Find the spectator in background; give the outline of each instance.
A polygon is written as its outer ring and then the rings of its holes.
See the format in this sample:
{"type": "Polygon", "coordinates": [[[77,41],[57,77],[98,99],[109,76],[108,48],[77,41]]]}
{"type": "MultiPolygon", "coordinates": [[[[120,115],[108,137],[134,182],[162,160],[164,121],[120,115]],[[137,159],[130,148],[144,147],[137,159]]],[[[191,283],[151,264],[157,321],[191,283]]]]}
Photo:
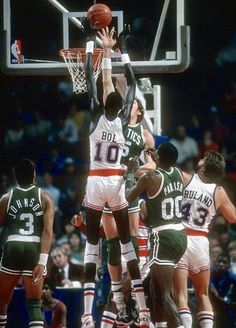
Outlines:
{"type": "Polygon", "coordinates": [[[49,172],[45,172],[42,178],[42,182],[41,187],[45,190],[53,197],[55,204],[55,213],[54,230],[57,236],[59,236],[62,234],[63,230],[63,223],[61,219],[61,213],[59,205],[61,196],[61,192],[53,183],[53,177],[49,172]]]}
{"type": "Polygon", "coordinates": [[[195,114],[194,114],[191,116],[190,123],[187,128],[187,132],[188,136],[194,139],[199,143],[202,138],[203,132],[203,129],[200,123],[198,116],[195,114]]]}
{"type": "Polygon", "coordinates": [[[56,286],[65,287],[75,287],[79,288],[82,287],[84,280],[84,269],[83,265],[75,264],[71,263],[68,258],[68,255],[64,253],[60,247],[56,247],[51,251],[50,255],[53,263],[51,267],[47,277],[51,280],[55,282],[56,286]]]}
{"type": "Polygon", "coordinates": [[[213,264],[218,259],[216,258],[220,255],[223,255],[223,250],[221,246],[219,245],[215,245],[211,247],[210,248],[210,261],[212,266],[213,264]]]}
{"type": "Polygon", "coordinates": [[[30,142],[42,144],[42,143],[47,141],[47,138],[52,126],[52,125],[51,121],[44,118],[42,114],[42,111],[38,110],[35,110],[33,114],[33,121],[27,128],[27,132],[29,139],[30,137],[30,142]]]}
{"type": "Polygon", "coordinates": [[[203,134],[203,137],[200,146],[199,145],[200,158],[202,158],[204,157],[204,153],[210,150],[218,151],[219,153],[220,149],[220,144],[213,140],[212,135],[212,134],[209,130],[205,130],[203,134]]]}
{"type": "Polygon", "coordinates": [[[59,150],[58,146],[54,143],[49,143],[49,144],[45,151],[42,151],[41,156],[39,156],[39,158],[37,162],[37,171],[39,175],[43,175],[45,172],[49,172],[51,174],[55,177],[60,176],[63,172],[64,166],[64,162],[66,157],[64,153],[59,151],[59,150]]]}
{"type": "Polygon", "coordinates": [[[82,240],[81,240],[79,232],[74,231],[69,234],[69,243],[71,251],[70,259],[72,263],[81,264],[83,264],[84,258],[84,246],[82,240]]]}
{"type": "Polygon", "coordinates": [[[51,194],[55,202],[55,209],[58,210],[59,210],[60,194],[61,194],[59,189],[55,186],[54,187],[53,181],[53,177],[49,172],[45,172],[43,176],[42,184],[42,188],[47,191],[51,194]]]}
{"type": "Polygon", "coordinates": [[[72,217],[75,212],[76,214],[77,210],[77,195],[78,189],[80,186],[79,181],[79,177],[76,171],[76,167],[74,159],[70,157],[67,157],[64,162],[64,167],[63,174],[59,177],[58,182],[58,187],[60,188],[61,192],[61,198],[60,207],[65,217],[72,217]]]}
{"type": "Polygon", "coordinates": [[[177,164],[181,166],[181,167],[184,166],[185,161],[189,160],[190,159],[195,162],[199,155],[199,150],[197,142],[191,137],[187,136],[186,132],[186,128],[182,125],[178,125],[176,129],[176,134],[174,138],[170,139],[170,142],[176,147],[178,151],[178,155],[177,164]]]}
{"type": "Polygon", "coordinates": [[[44,328],[66,328],[67,326],[67,319],[66,317],[67,313],[67,309],[65,304],[61,301],[55,298],[54,298],[52,294],[56,286],[54,285],[52,281],[46,278],[44,282],[44,284],[42,292],[42,305],[44,317],[44,328]]]}
{"type": "Polygon", "coordinates": [[[212,118],[212,123],[209,129],[212,135],[212,139],[220,145],[221,148],[222,146],[226,140],[230,137],[230,133],[228,127],[224,124],[221,121],[219,114],[216,112],[214,112],[212,118]]]}
{"type": "Polygon", "coordinates": [[[25,135],[25,128],[23,120],[19,118],[15,118],[15,119],[12,124],[7,130],[5,134],[4,142],[6,147],[13,149],[24,145],[25,135]]]}

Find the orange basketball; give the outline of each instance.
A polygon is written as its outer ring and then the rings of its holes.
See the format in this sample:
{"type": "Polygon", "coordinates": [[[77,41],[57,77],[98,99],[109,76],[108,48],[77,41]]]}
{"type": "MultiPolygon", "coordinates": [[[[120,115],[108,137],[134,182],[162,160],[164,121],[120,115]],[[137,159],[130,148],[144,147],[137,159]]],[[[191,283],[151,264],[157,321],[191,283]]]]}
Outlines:
{"type": "Polygon", "coordinates": [[[112,17],[112,13],[110,8],[104,4],[100,3],[99,3],[92,5],[88,10],[87,14],[87,18],[89,22],[91,27],[99,30],[107,26],[111,23],[112,17]]]}

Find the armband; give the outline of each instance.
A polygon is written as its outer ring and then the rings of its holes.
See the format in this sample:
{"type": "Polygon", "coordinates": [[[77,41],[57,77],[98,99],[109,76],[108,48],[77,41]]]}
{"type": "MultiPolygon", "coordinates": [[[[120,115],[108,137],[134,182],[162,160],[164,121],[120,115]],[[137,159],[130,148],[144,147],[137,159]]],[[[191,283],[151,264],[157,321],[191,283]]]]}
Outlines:
{"type": "Polygon", "coordinates": [[[128,54],[126,52],[125,54],[121,54],[121,57],[123,64],[129,64],[130,63],[130,59],[128,54]]]}
{"type": "Polygon", "coordinates": [[[94,50],[94,41],[88,41],[86,44],[86,53],[88,53],[88,52],[93,54],[94,50]]]}
{"type": "Polygon", "coordinates": [[[111,70],[112,69],[111,58],[103,58],[102,61],[102,69],[110,69],[111,70]]]}
{"type": "Polygon", "coordinates": [[[38,265],[44,265],[42,266],[46,267],[48,258],[48,254],[44,253],[40,253],[39,258],[38,265]]]}

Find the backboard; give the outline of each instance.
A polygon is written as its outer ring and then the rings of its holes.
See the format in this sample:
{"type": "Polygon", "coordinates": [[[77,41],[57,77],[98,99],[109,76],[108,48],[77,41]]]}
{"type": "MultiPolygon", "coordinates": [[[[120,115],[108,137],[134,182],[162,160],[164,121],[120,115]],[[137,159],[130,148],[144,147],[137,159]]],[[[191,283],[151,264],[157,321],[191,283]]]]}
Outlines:
{"type": "MultiPolygon", "coordinates": [[[[0,43],[1,49],[0,68],[5,74],[14,75],[69,75],[63,59],[59,55],[59,49],[70,47],[85,47],[84,33],[81,31],[79,18],[85,15],[89,7],[97,1],[85,0],[78,1],[68,0],[20,0],[3,0],[0,43]]],[[[189,27],[185,25],[185,15],[184,0],[147,0],[143,1],[111,0],[103,2],[111,8],[113,15],[112,23],[116,28],[118,34],[122,30],[124,23],[131,25],[132,33],[129,43],[130,56],[135,73],[149,76],[158,73],[180,73],[188,68],[190,60],[190,34],[189,27]]],[[[123,73],[123,66],[118,53],[113,53],[113,73],[123,73]]],[[[102,43],[97,37],[97,47],[102,43]]]]}

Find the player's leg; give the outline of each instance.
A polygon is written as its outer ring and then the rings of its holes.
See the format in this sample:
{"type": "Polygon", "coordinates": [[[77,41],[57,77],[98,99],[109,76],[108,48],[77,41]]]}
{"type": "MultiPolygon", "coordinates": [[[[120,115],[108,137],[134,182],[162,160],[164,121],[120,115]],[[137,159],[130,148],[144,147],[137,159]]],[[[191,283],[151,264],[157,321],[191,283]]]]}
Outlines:
{"type": "Polygon", "coordinates": [[[192,316],[188,306],[188,291],[187,286],[188,274],[188,270],[185,269],[175,268],[174,274],[173,293],[174,300],[177,306],[180,315],[181,321],[185,328],[191,328],[192,326],[192,316]]]}
{"type": "Polygon", "coordinates": [[[133,211],[132,208],[129,207],[128,211],[129,215],[129,224],[131,239],[131,241],[135,250],[137,257],[139,257],[138,252],[137,237],[138,233],[139,221],[139,206],[138,209],[135,211],[133,211]]]}
{"type": "Polygon", "coordinates": [[[120,241],[121,248],[121,252],[125,259],[127,263],[127,267],[129,272],[132,284],[132,288],[133,288],[136,296],[140,311],[140,326],[145,327],[149,326],[150,316],[149,308],[147,309],[143,286],[140,274],[137,257],[134,250],[130,237],[128,215],[128,210],[129,209],[125,208],[120,210],[114,211],[113,213],[116,223],[120,241]]]}
{"type": "Polygon", "coordinates": [[[42,303],[41,298],[44,279],[40,279],[37,284],[38,285],[33,285],[32,282],[32,277],[30,276],[25,276],[27,275],[23,276],[23,282],[25,289],[25,301],[26,307],[29,317],[29,327],[32,328],[39,328],[44,327],[44,322],[41,307],[42,309],[42,303]]]}
{"type": "Polygon", "coordinates": [[[155,317],[159,321],[155,322],[157,327],[164,327],[164,323],[168,321],[168,327],[180,327],[181,323],[178,311],[176,306],[171,296],[171,291],[174,273],[174,265],[162,265],[154,264],[150,266],[152,281],[151,285],[154,292],[153,294],[154,298],[153,301],[155,305],[154,307],[155,317]]]}
{"type": "Polygon", "coordinates": [[[105,328],[112,327],[114,323],[117,316],[116,312],[119,311],[121,306],[123,309],[124,303],[122,277],[121,254],[120,246],[116,224],[111,211],[108,209],[103,210],[102,220],[103,228],[107,239],[108,249],[108,267],[111,279],[111,294],[106,305],[105,310],[102,317],[101,324],[101,328],[105,328]],[[117,306],[117,310],[114,305],[114,301],[117,306]]]}
{"type": "Polygon", "coordinates": [[[191,276],[195,291],[195,295],[197,303],[198,310],[198,314],[197,314],[200,327],[205,328],[212,328],[213,326],[213,311],[208,292],[209,291],[210,275],[210,269],[207,269],[196,274],[192,274],[191,276]]]}
{"type": "Polygon", "coordinates": [[[87,207],[86,210],[86,217],[87,237],[84,260],[85,270],[84,296],[84,313],[82,317],[82,327],[90,328],[94,327],[92,316],[92,310],[94,298],[95,290],[95,283],[96,267],[98,263],[99,255],[99,243],[98,245],[100,223],[102,214],[102,210],[100,211],[87,207]]]}
{"type": "Polygon", "coordinates": [[[5,328],[7,320],[7,310],[12,298],[14,288],[17,284],[19,280],[20,276],[20,275],[9,274],[0,271],[0,326],[1,328],[5,328]]]}

